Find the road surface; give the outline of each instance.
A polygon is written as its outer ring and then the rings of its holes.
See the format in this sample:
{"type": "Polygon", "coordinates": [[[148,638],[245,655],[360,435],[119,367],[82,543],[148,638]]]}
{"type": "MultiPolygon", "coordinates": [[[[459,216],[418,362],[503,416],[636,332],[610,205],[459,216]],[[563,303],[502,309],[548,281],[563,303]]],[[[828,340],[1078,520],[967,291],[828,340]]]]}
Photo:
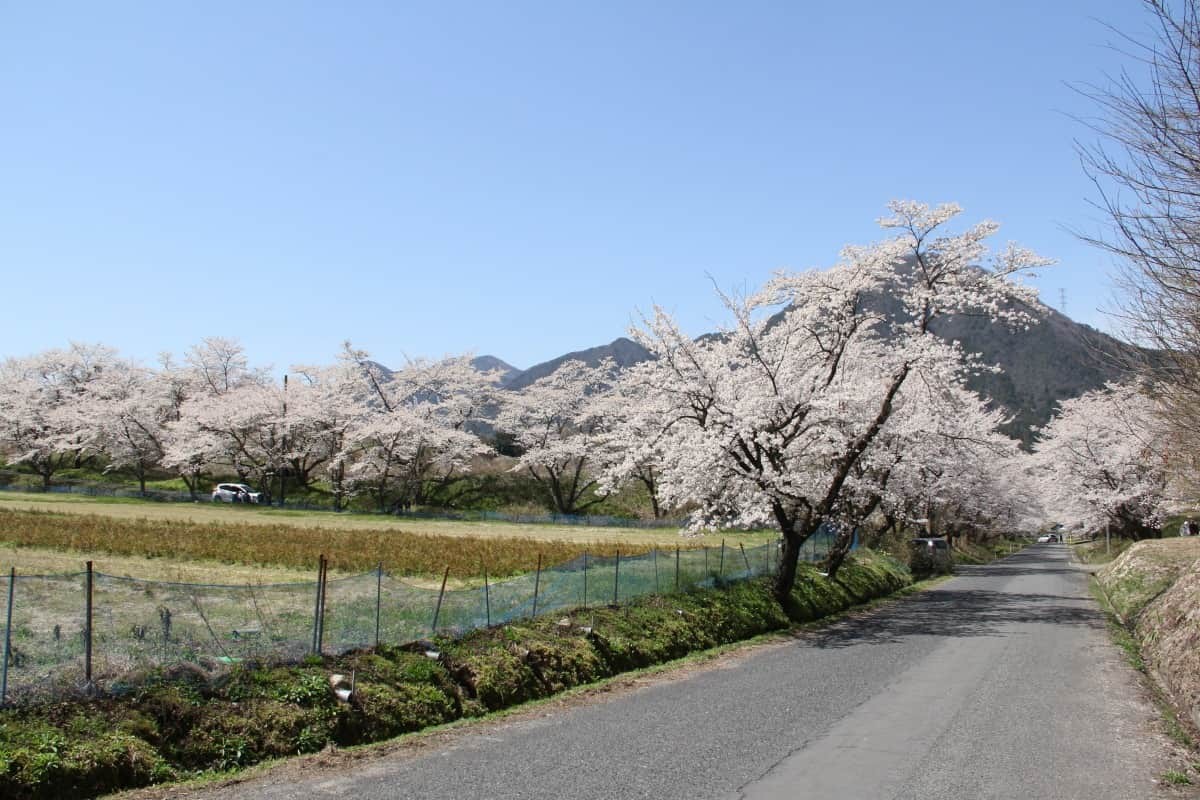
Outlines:
{"type": "Polygon", "coordinates": [[[646,681],[604,696],[546,706],[380,753],[357,753],[282,765],[237,785],[173,791],[163,795],[207,800],[309,798],[391,799],[396,798],[547,798],[611,800],[615,798],[775,800],[779,798],[925,800],[980,798],[1127,800],[1173,796],[1155,781],[1171,765],[1151,707],[1142,696],[1136,674],[1108,638],[1102,614],[1088,592],[1086,575],[1063,545],[1038,545],[989,566],[963,568],[959,576],[932,590],[812,632],[646,681]]]}

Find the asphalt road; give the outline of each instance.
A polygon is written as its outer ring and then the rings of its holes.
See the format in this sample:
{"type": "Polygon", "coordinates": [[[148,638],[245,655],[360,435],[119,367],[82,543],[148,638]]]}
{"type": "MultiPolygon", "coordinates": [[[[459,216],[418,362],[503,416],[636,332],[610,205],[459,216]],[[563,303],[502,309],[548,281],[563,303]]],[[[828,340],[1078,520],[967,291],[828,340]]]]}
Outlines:
{"type": "Polygon", "coordinates": [[[1103,617],[1088,593],[1086,576],[1062,545],[1038,545],[1005,560],[972,569],[930,591],[815,632],[651,681],[605,699],[554,706],[471,728],[424,744],[338,763],[283,766],[243,783],[170,795],[218,800],[346,797],[361,800],[404,798],[562,798],[567,800],[744,798],[750,800],[797,798],[960,800],[966,798],[1129,800],[1164,796],[1154,780],[1168,767],[1152,710],[1141,695],[1136,677],[1106,634],[1103,617]]]}

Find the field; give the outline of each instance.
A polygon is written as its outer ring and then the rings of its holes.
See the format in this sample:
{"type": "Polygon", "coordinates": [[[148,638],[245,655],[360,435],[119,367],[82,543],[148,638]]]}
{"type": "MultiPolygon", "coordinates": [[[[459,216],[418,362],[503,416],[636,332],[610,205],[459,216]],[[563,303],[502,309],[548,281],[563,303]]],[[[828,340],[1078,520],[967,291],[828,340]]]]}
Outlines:
{"type": "MultiPolygon", "coordinates": [[[[652,529],[553,524],[525,524],[505,522],[401,519],[389,516],[368,514],[341,514],[323,511],[304,511],[209,503],[157,503],[121,498],[95,498],[82,496],[31,494],[4,492],[0,494],[0,509],[38,510],[102,516],[128,520],[207,523],[231,525],[253,524],[349,531],[394,531],[455,537],[486,538],[518,538],[586,544],[604,543],[621,544],[643,544],[647,547],[674,547],[682,542],[679,533],[671,529],[652,529]]],[[[729,532],[722,537],[750,546],[771,540],[775,535],[764,532],[729,532]]]]}
{"type": "Polygon", "coordinates": [[[7,591],[7,567],[16,567],[10,696],[56,695],[82,686],[87,592],[83,561],[95,561],[93,642],[94,678],[114,687],[130,673],[156,665],[253,659],[295,661],[316,646],[319,618],[323,651],[337,653],[382,642],[412,642],[440,632],[463,631],[579,605],[599,606],[642,595],[770,572],[776,548],[750,540],[749,549],[733,541],[663,538],[637,530],[605,530],[604,542],[516,535],[535,526],[434,522],[434,527],[456,533],[418,533],[396,523],[363,527],[312,526],[324,514],[276,515],[264,510],[201,506],[209,521],[188,519],[192,507],[41,501],[36,506],[57,506],[55,511],[26,508],[18,501],[0,505],[0,587],[7,591]],[[322,552],[331,560],[327,598],[316,605],[314,564],[322,552]],[[447,568],[454,577],[442,594],[441,578],[447,568]],[[160,512],[152,519],[137,512],[160,512]]]}

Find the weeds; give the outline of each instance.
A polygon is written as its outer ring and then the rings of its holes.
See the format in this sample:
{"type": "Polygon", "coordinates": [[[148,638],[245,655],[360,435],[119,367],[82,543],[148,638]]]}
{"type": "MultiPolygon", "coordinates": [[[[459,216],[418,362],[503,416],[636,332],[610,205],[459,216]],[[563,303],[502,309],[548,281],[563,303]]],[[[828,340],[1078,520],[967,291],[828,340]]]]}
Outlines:
{"type": "Polygon", "coordinates": [[[1164,783],[1172,785],[1189,785],[1193,782],[1186,773],[1174,770],[1168,770],[1161,776],[1164,783]]]}

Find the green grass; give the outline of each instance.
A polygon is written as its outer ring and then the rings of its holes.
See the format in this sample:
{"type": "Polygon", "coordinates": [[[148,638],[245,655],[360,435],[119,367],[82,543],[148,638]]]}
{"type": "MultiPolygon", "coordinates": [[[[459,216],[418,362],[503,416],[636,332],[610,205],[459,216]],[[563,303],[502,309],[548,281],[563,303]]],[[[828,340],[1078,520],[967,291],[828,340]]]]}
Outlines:
{"type": "MultiPolygon", "coordinates": [[[[0,781],[14,800],[86,795],[242,768],[266,760],[338,746],[362,744],[560,694],[632,670],[653,668],[663,663],[791,627],[795,622],[772,600],[768,581],[756,579],[705,590],[642,598],[619,608],[582,609],[553,615],[437,640],[438,660],[406,649],[388,648],[306,661],[294,666],[241,665],[226,673],[186,664],[129,678],[123,695],[70,704],[55,704],[0,711],[0,781]],[[358,697],[350,704],[339,703],[328,689],[328,674],[355,672],[358,697]]],[[[832,615],[905,587],[908,577],[896,562],[864,551],[850,557],[838,582],[804,573],[793,608],[821,607],[832,615]]]]}
{"type": "Polygon", "coordinates": [[[1103,585],[1094,575],[1089,580],[1089,589],[1105,614],[1109,633],[1112,640],[1124,653],[1129,664],[1136,670],[1144,674],[1146,670],[1146,665],[1142,656],[1140,647],[1135,637],[1122,623],[1122,619],[1113,604],[1103,585]]]}
{"type": "Polygon", "coordinates": [[[1192,781],[1186,773],[1175,770],[1168,770],[1161,775],[1162,779],[1164,783],[1177,786],[1184,785],[1191,785],[1192,781]]]}
{"type": "Polygon", "coordinates": [[[1108,563],[1114,560],[1135,542],[1129,539],[1113,538],[1107,545],[1104,539],[1095,540],[1072,546],[1077,558],[1083,563],[1093,565],[1100,565],[1108,563]]]}

